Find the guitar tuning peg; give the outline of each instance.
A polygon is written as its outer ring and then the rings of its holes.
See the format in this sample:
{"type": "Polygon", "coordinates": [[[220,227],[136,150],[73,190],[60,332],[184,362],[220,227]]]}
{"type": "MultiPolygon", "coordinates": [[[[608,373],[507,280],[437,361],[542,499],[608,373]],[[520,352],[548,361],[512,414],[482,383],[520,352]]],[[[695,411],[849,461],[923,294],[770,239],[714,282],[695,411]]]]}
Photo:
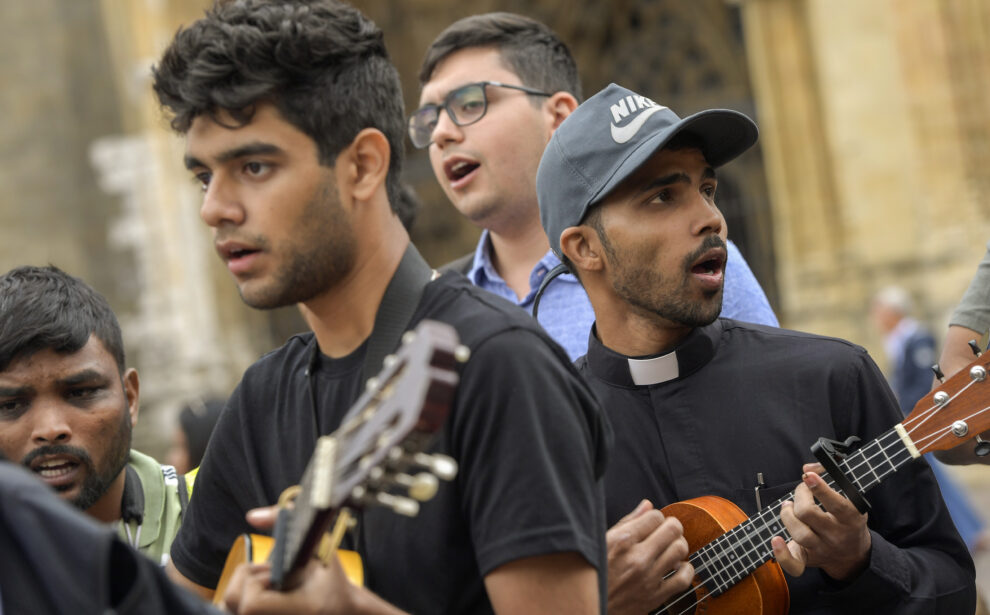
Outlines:
{"type": "Polygon", "coordinates": [[[470,357],[471,353],[470,349],[464,345],[458,345],[455,350],[454,355],[456,361],[460,363],[466,363],[470,357]]]}
{"type": "Polygon", "coordinates": [[[427,469],[440,479],[445,481],[449,481],[456,477],[458,469],[457,462],[448,456],[437,454],[416,453],[413,457],[413,462],[427,469]]]}
{"type": "Polygon", "coordinates": [[[423,502],[427,501],[433,498],[437,492],[439,487],[439,483],[437,477],[429,473],[423,472],[412,476],[405,474],[396,475],[396,481],[408,488],[409,496],[418,501],[423,502]]]}
{"type": "Polygon", "coordinates": [[[975,340],[969,340],[968,344],[975,356],[979,357],[983,354],[979,346],[975,340]]]}
{"type": "Polygon", "coordinates": [[[409,517],[413,517],[417,515],[419,511],[419,503],[413,499],[401,496],[397,496],[382,492],[374,494],[373,498],[374,502],[390,509],[394,512],[401,515],[409,517]]]}
{"type": "Polygon", "coordinates": [[[988,454],[990,454],[990,442],[984,440],[979,436],[975,437],[977,443],[974,451],[977,457],[984,457],[988,454]]]}
{"type": "Polygon", "coordinates": [[[398,359],[395,354],[388,354],[383,360],[383,366],[386,368],[390,368],[395,364],[398,359]]]}
{"type": "Polygon", "coordinates": [[[939,381],[944,383],[945,379],[944,374],[940,368],[939,364],[936,363],[931,366],[931,368],[935,376],[939,381]]]}

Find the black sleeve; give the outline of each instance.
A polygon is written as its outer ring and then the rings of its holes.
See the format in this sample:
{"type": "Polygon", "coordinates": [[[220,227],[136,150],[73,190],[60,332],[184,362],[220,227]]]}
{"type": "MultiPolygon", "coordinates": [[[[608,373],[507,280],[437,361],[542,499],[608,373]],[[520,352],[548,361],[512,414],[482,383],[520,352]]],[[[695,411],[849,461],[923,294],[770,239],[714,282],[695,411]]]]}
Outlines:
{"type": "Polygon", "coordinates": [[[8,464],[0,463],[0,575],[3,581],[2,610],[6,615],[45,613],[101,614],[110,612],[149,615],[219,613],[186,591],[171,584],[157,564],[120,541],[112,528],[98,524],[56,497],[47,487],[35,478],[8,464]]]}
{"type": "MultiPolygon", "coordinates": [[[[868,522],[871,531],[872,545],[868,568],[853,581],[832,594],[846,604],[856,604],[866,612],[896,613],[900,615],[970,613],[975,610],[975,574],[973,561],[950,518],[930,467],[925,460],[919,459],[903,467],[866,495],[872,506],[868,522]]],[[[854,433],[878,435],[903,419],[880,371],[864,351],[850,372],[845,393],[849,414],[857,424],[853,425],[854,433]]]]}
{"type": "Polygon", "coordinates": [[[219,419],[195,480],[192,496],[182,523],[170,549],[171,559],[180,573],[190,580],[205,587],[214,588],[218,582],[228,551],[239,534],[252,531],[244,518],[244,511],[266,503],[253,496],[250,486],[255,462],[245,453],[245,438],[241,418],[246,409],[245,381],[241,382],[227,402],[227,406],[219,419]]]}
{"type": "Polygon", "coordinates": [[[598,404],[571,364],[556,353],[549,343],[533,331],[517,329],[495,335],[473,349],[473,356],[464,369],[450,423],[451,451],[462,465],[457,481],[463,495],[463,505],[482,575],[511,560],[545,554],[574,551],[583,556],[604,577],[604,500],[596,466],[605,453],[600,412],[598,404]]]}

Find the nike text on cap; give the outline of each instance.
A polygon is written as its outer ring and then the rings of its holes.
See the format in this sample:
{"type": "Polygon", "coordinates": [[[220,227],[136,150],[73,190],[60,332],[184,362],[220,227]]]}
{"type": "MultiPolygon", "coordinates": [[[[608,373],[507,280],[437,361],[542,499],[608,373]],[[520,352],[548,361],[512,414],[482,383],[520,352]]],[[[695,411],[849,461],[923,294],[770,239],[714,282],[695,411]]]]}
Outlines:
{"type": "Polygon", "coordinates": [[[755,123],[742,113],[722,109],[706,110],[682,119],[669,109],[614,83],[580,105],[555,131],[542,157],[537,176],[537,190],[542,223],[553,251],[560,257],[560,235],[566,228],[580,224],[590,207],[598,203],[681,131],[688,131],[698,136],[705,145],[705,158],[714,168],[728,162],[755,144],[759,133],[755,123]]]}

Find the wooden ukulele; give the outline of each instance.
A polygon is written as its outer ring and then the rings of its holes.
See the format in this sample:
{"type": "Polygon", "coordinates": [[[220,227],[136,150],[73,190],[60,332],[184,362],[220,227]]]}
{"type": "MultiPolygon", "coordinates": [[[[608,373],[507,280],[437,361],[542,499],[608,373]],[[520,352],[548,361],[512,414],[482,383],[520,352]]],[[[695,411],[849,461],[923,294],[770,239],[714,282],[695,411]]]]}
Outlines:
{"type": "MultiPolygon", "coordinates": [[[[739,615],[783,615],[789,611],[789,594],[783,571],[773,558],[770,539],[775,536],[792,539],[779,517],[782,502],[793,499],[793,492],[749,518],[732,502],[716,496],[705,496],[671,504],[662,509],[663,515],[672,515],[681,521],[691,554],[688,559],[696,573],[692,588],[652,613],[656,615],[739,615]]],[[[990,391],[986,387],[990,360],[977,357],[975,361],[921,399],[903,422],[838,461],[838,466],[844,477],[821,476],[830,486],[843,493],[835,484],[846,479],[862,494],[906,464],[928,452],[954,448],[990,427],[990,391]]]]}
{"type": "Polygon", "coordinates": [[[405,333],[400,351],[386,358],[383,370],[368,382],[367,389],[349,410],[340,428],[331,434],[319,438],[299,486],[287,489],[280,501],[279,519],[272,537],[247,533],[237,538],[228,555],[213,600],[219,604],[236,567],[243,562],[271,561],[272,588],[287,590],[299,583],[298,574],[315,554],[324,559],[337,554],[350,580],[360,585],[364,576],[358,554],[337,549],[350,521],[349,509],[375,505],[385,506],[402,515],[415,516],[419,510],[419,502],[431,499],[438,488],[438,479],[451,481],[457,473],[457,463],[448,457],[423,452],[444,423],[459,379],[454,364],[467,361],[468,349],[458,345],[457,333],[447,324],[424,320],[413,331],[405,333]],[[336,521],[334,532],[328,536],[327,529],[336,521]],[[286,505],[287,494],[291,496],[291,508],[286,505]]]}

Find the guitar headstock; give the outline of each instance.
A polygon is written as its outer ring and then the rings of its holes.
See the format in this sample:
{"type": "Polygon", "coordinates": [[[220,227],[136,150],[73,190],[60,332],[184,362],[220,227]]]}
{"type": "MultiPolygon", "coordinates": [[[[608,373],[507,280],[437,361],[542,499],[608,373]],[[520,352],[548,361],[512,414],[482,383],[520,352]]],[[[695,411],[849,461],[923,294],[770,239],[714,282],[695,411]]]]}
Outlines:
{"type": "Polygon", "coordinates": [[[985,353],[919,400],[902,424],[921,455],[936,450],[947,450],[957,446],[990,428],[990,382],[987,377],[990,370],[990,353],[985,353]]]}
{"type": "Polygon", "coordinates": [[[419,511],[419,502],[432,498],[438,487],[438,480],[452,480],[457,474],[457,463],[448,457],[424,452],[445,421],[458,383],[456,364],[467,360],[468,349],[459,345],[456,331],[448,324],[424,320],[412,331],[407,332],[397,353],[386,358],[382,372],[367,382],[367,388],[347,413],[340,428],[331,434],[318,439],[313,455],[304,473],[287,532],[284,560],[292,563],[288,570],[296,570],[308,560],[334,515],[343,507],[358,508],[373,505],[385,506],[400,514],[414,517],[419,511]]]}
{"type": "Polygon", "coordinates": [[[349,411],[342,426],[330,436],[337,441],[337,454],[334,463],[334,492],[329,503],[333,507],[348,506],[385,505],[402,514],[416,514],[416,500],[423,501],[432,496],[423,497],[429,489],[418,480],[429,481],[428,476],[446,480],[454,479],[457,470],[456,463],[449,458],[422,453],[444,424],[458,381],[456,362],[466,360],[467,349],[458,345],[457,333],[448,325],[433,321],[424,321],[403,336],[403,345],[397,353],[386,358],[382,372],[368,382],[367,389],[349,411]],[[395,492],[408,491],[415,499],[395,499],[395,492]],[[421,471],[415,477],[408,473],[414,470],[421,471]]]}

